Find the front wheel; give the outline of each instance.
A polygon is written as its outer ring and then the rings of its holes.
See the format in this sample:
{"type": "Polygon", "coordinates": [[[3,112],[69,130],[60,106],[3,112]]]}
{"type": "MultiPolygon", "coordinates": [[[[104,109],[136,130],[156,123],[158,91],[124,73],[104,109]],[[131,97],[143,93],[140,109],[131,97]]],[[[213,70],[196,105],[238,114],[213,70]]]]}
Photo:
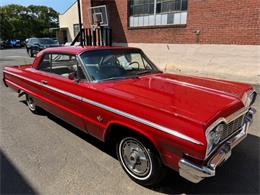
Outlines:
{"type": "Polygon", "coordinates": [[[165,168],[162,163],[158,155],[150,145],[146,141],[132,137],[123,137],[117,144],[117,155],[121,165],[126,173],[130,176],[131,179],[140,184],[144,186],[151,186],[157,184],[162,180],[165,173],[165,168]]]}

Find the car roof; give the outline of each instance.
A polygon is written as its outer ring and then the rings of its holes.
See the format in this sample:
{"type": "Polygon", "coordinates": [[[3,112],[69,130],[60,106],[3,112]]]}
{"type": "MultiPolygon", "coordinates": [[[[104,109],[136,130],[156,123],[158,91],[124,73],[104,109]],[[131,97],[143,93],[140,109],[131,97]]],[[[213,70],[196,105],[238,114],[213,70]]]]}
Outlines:
{"type": "Polygon", "coordinates": [[[85,51],[97,50],[102,49],[128,49],[132,48],[133,49],[138,49],[136,48],[131,47],[117,46],[65,46],[63,47],[57,47],[45,48],[47,49],[43,50],[44,54],[45,52],[60,53],[66,53],[70,54],[77,55],[85,51]]]}

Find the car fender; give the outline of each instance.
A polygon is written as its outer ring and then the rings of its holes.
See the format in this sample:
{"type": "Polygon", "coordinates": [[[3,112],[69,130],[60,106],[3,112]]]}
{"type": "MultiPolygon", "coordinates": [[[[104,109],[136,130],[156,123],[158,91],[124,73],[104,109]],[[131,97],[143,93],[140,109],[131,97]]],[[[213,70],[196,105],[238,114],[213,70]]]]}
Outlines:
{"type": "Polygon", "coordinates": [[[113,125],[120,125],[125,127],[133,131],[134,132],[139,134],[143,136],[154,146],[156,150],[160,153],[159,146],[159,144],[149,132],[145,131],[144,130],[140,128],[124,122],[116,120],[113,120],[109,122],[106,127],[103,136],[103,140],[106,142],[108,140],[111,129],[110,127],[113,125]]]}

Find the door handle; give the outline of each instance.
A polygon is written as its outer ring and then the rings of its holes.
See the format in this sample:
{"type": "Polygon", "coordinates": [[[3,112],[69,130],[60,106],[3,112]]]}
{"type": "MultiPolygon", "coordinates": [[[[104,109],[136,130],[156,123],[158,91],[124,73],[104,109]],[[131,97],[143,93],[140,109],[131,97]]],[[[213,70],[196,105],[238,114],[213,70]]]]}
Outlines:
{"type": "Polygon", "coordinates": [[[43,84],[47,85],[49,83],[45,80],[41,80],[40,82],[43,84]]]}

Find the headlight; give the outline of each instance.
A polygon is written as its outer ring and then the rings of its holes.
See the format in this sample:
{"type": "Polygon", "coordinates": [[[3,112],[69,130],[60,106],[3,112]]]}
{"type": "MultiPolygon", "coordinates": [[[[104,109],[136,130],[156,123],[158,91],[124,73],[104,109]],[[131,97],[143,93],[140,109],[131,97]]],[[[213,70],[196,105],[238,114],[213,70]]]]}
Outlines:
{"type": "Polygon", "coordinates": [[[246,92],[244,95],[242,100],[245,106],[247,107],[251,106],[255,102],[257,94],[256,93],[254,90],[249,90],[251,91],[246,92]]]}
{"type": "Polygon", "coordinates": [[[207,155],[211,152],[214,147],[220,142],[224,129],[224,124],[220,123],[222,124],[220,124],[212,130],[209,133],[208,131],[206,137],[207,141],[207,155]]]}

